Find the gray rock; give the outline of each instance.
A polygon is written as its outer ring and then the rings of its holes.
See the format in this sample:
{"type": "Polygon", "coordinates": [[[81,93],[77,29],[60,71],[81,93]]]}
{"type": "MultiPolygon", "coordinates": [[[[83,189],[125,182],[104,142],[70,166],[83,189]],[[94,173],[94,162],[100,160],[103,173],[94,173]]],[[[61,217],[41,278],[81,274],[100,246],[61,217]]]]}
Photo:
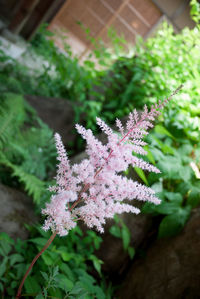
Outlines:
{"type": "Polygon", "coordinates": [[[28,232],[24,225],[25,223],[30,225],[37,222],[37,218],[34,213],[33,204],[31,198],[19,191],[4,185],[0,184],[0,232],[4,232],[11,236],[12,238],[16,239],[18,238],[23,239],[27,239],[28,235],[28,232]]]}
{"type": "Polygon", "coordinates": [[[155,242],[147,251],[146,257],[140,259],[133,263],[120,289],[117,294],[117,298],[136,299],[161,299],[159,298],[166,299],[195,299],[200,298],[200,235],[200,209],[197,209],[192,216],[181,233],[175,237],[167,239],[162,239],[155,242]]]}

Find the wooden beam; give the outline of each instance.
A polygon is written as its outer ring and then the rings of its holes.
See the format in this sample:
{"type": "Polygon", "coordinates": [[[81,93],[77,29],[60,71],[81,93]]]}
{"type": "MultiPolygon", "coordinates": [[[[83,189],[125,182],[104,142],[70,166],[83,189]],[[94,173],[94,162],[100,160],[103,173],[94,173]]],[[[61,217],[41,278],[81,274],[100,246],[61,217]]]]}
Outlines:
{"type": "Polygon", "coordinates": [[[17,34],[19,34],[25,25],[31,14],[34,9],[39,2],[41,0],[24,0],[21,4],[18,11],[14,17],[13,16],[13,20],[10,24],[8,28],[12,31],[17,34]]]}
{"type": "Polygon", "coordinates": [[[35,27],[28,39],[31,39],[37,30],[39,26],[43,23],[51,21],[52,17],[53,19],[55,15],[60,9],[66,0],[54,0],[50,6],[48,8],[35,27]]]}

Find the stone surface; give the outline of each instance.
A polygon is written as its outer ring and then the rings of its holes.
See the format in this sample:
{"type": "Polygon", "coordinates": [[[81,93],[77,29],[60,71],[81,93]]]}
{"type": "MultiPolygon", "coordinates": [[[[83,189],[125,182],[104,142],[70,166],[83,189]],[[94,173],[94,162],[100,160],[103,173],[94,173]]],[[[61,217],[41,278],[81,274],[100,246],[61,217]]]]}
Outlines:
{"type": "MultiPolygon", "coordinates": [[[[12,41],[10,41],[11,37],[14,39],[16,36],[12,34],[6,29],[3,29],[3,31],[1,31],[0,42],[0,49],[6,53],[6,55],[12,57],[13,59],[17,59],[24,53],[26,49],[25,46],[23,46],[19,45],[12,41]],[[9,35],[10,34],[10,37],[9,35]]],[[[1,27],[1,23],[0,25],[1,27]]]]}
{"type": "Polygon", "coordinates": [[[4,185],[0,184],[0,232],[4,232],[6,233],[15,239],[19,238],[23,239],[27,239],[28,235],[28,232],[23,224],[32,224],[37,222],[37,218],[34,213],[34,210],[31,198],[19,191],[4,185]]]}
{"type": "Polygon", "coordinates": [[[58,132],[62,137],[63,142],[66,146],[68,142],[73,142],[76,137],[75,131],[73,131],[74,127],[74,111],[71,103],[65,99],[51,98],[42,97],[29,95],[24,96],[28,102],[37,112],[39,116],[54,132],[58,132]]]}
{"type": "Polygon", "coordinates": [[[148,249],[145,257],[135,261],[132,265],[122,285],[117,294],[117,298],[136,299],[195,299],[200,298],[200,218],[200,209],[194,210],[191,217],[184,229],[178,236],[171,238],[158,240],[148,249]]]}

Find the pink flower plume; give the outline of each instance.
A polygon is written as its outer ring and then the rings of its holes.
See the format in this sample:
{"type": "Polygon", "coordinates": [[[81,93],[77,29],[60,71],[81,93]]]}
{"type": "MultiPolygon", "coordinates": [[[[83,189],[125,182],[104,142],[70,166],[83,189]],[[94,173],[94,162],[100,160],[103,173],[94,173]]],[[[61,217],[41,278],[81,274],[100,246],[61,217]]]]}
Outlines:
{"type": "MultiPolygon", "coordinates": [[[[141,210],[126,202],[135,199],[142,201],[148,201],[158,205],[160,201],[155,195],[153,190],[121,175],[129,166],[138,167],[146,171],[160,173],[156,167],[133,155],[133,153],[145,155],[146,151],[142,147],[147,144],[143,141],[143,137],[148,134],[148,130],[153,127],[152,121],[160,114],[158,109],[163,108],[167,100],[151,107],[150,112],[145,105],[143,112],[139,116],[136,110],[130,114],[127,122],[124,128],[120,120],[116,119],[116,125],[119,130],[119,134],[117,134],[101,119],[97,117],[97,123],[101,129],[108,137],[108,141],[105,146],[94,136],[91,130],[87,130],[82,126],[77,124],[76,128],[78,132],[86,141],[86,151],[89,157],[78,164],[72,166],[71,167],[59,134],[55,134],[55,138],[59,161],[56,179],[56,186],[50,187],[56,194],[52,195],[50,203],[46,203],[46,207],[42,212],[47,218],[43,227],[46,230],[50,229],[62,236],[67,234],[69,230],[76,226],[77,220],[81,219],[90,228],[95,227],[98,231],[103,232],[103,226],[108,218],[112,218],[115,213],[120,214],[126,212],[138,214],[141,210]]],[[[178,92],[181,87],[179,87],[172,95],[178,92]]]]}

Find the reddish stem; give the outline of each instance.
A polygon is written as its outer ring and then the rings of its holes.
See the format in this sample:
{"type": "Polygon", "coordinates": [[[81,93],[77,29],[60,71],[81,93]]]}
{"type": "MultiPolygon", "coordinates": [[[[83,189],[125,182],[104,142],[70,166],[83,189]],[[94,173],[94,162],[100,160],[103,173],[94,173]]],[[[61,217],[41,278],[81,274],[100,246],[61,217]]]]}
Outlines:
{"type": "Polygon", "coordinates": [[[71,212],[81,200],[81,195],[82,193],[87,191],[89,189],[90,185],[91,184],[87,184],[83,186],[82,190],[81,190],[77,200],[76,200],[69,210],[71,212]]]}
{"type": "Polygon", "coordinates": [[[16,299],[21,297],[21,294],[22,288],[27,277],[33,266],[37,260],[41,255],[50,245],[54,239],[57,233],[56,231],[55,233],[51,235],[51,236],[40,252],[36,255],[31,263],[24,276],[18,289],[17,296],[16,294],[16,299]]]}

